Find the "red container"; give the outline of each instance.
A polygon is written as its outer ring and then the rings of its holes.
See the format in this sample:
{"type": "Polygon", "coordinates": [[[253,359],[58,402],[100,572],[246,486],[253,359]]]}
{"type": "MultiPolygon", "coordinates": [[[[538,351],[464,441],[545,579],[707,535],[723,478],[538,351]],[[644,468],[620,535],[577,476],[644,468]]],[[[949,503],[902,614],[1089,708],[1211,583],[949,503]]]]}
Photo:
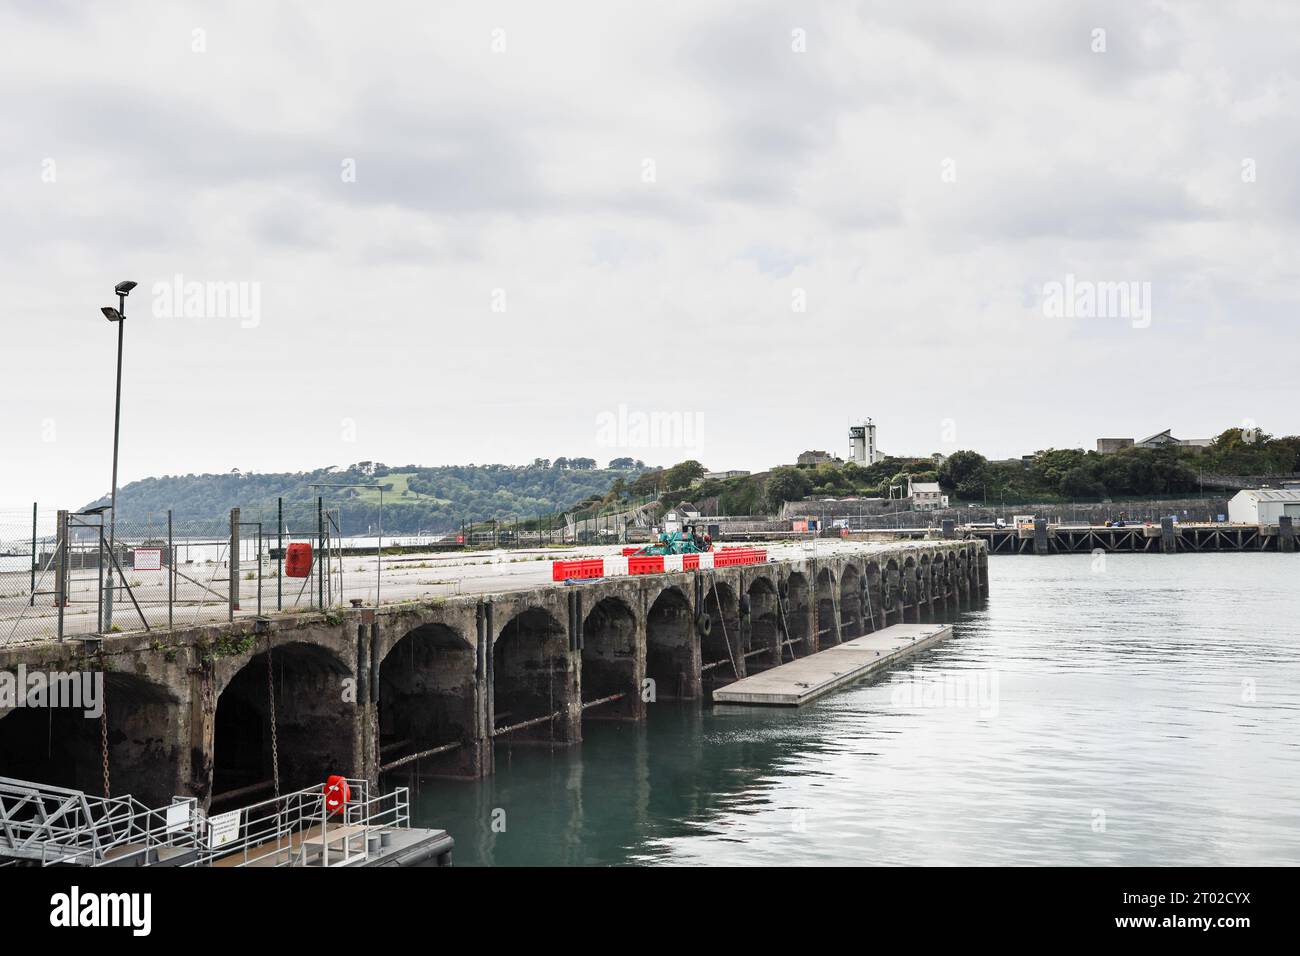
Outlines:
{"type": "Polygon", "coordinates": [[[286,549],[284,573],[286,577],[305,578],[309,576],[312,563],[312,545],[308,543],[290,543],[286,549]]]}

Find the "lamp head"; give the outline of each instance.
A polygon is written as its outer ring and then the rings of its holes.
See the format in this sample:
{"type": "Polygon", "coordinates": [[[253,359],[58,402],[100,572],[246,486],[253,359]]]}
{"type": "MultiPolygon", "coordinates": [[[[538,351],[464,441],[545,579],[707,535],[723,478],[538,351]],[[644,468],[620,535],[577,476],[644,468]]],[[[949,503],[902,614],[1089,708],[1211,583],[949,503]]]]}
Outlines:
{"type": "Polygon", "coordinates": [[[123,317],[121,313],[118,309],[111,307],[102,307],[101,311],[105,317],[111,322],[118,322],[123,321],[123,317]]]}
{"type": "Polygon", "coordinates": [[[127,280],[115,284],[115,292],[120,295],[124,296],[128,295],[137,285],[136,281],[127,280]]]}

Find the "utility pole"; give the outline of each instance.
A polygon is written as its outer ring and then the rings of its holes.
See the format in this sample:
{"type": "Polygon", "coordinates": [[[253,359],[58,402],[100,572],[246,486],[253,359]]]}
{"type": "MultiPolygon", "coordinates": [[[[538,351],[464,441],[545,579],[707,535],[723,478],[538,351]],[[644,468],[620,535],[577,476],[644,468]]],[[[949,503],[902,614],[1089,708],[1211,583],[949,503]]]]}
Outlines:
{"type": "Polygon", "coordinates": [[[103,604],[102,631],[111,631],[114,594],[115,590],[114,573],[115,547],[116,503],[118,484],[118,460],[120,429],[120,411],[125,312],[125,299],[136,286],[136,281],[124,280],[114,287],[119,300],[119,308],[104,307],[100,310],[108,320],[117,324],[118,330],[112,470],[112,480],[110,510],[109,556],[105,593],[100,596],[103,604]]]}

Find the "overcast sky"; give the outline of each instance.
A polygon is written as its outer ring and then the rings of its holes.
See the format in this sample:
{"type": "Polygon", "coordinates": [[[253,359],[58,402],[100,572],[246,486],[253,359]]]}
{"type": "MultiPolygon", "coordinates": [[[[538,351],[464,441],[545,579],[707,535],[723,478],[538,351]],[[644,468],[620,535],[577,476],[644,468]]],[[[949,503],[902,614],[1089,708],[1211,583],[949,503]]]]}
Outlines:
{"type": "Polygon", "coordinates": [[[0,347],[0,506],[76,507],[109,490],[115,330],[99,313],[119,279],[140,282],[127,304],[120,481],[185,472],[298,470],[362,460],[430,464],[630,455],[663,464],[694,456],[713,469],[769,467],[812,447],[845,454],[849,420],[872,415],[885,451],[918,454],[967,447],[998,457],[1161,431],[1197,438],[1248,420],[1273,433],[1300,432],[1296,387],[1297,215],[1300,210],[1300,4],[1280,3],[665,3],[86,4],[23,0],[0,11],[0,191],[4,332],[0,347]],[[1051,290],[1133,282],[1120,315],[1048,307],[1051,290]],[[620,409],[629,424],[648,414],[684,416],[680,434],[609,436],[620,409]],[[202,294],[173,301],[178,276],[202,294]]]}

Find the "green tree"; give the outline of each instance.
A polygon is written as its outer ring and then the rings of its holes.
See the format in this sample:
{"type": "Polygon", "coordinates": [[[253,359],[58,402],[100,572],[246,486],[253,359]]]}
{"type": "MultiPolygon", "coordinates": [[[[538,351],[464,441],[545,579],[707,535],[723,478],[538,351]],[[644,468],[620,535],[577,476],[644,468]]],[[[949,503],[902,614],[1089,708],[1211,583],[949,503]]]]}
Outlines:
{"type": "Polygon", "coordinates": [[[784,502],[801,499],[811,492],[812,484],[807,474],[799,468],[786,466],[773,469],[768,476],[765,484],[764,497],[770,512],[778,512],[784,502]]]}
{"type": "Polygon", "coordinates": [[[692,481],[703,476],[705,472],[704,466],[700,462],[693,460],[687,460],[669,468],[665,474],[663,487],[667,490],[675,490],[688,487],[692,481]]]}

